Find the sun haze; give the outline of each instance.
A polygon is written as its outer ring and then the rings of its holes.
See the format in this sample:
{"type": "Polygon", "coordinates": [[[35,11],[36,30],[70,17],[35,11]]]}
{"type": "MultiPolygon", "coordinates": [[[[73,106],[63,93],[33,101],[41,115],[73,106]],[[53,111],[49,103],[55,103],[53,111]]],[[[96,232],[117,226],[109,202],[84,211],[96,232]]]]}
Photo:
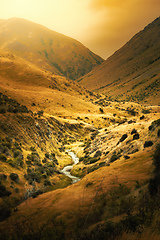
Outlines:
{"type": "Polygon", "coordinates": [[[0,18],[5,19],[13,17],[17,17],[24,18],[43,25],[55,31],[77,39],[94,52],[105,58],[109,56],[131,38],[134,34],[140,30],[146,25],[159,16],[160,2],[159,0],[106,0],[44,0],[0,0],[0,18]]]}

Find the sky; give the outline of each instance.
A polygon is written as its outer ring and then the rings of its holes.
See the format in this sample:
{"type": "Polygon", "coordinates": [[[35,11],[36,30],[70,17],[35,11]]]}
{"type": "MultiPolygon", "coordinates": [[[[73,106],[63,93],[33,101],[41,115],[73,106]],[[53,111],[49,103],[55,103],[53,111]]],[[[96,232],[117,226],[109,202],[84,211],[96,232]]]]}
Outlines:
{"type": "Polygon", "coordinates": [[[106,59],[122,46],[134,35],[155,19],[160,16],[160,0],[0,0],[0,19],[7,19],[13,17],[20,17],[43,25],[53,30],[78,40],[95,53],[106,59]]]}

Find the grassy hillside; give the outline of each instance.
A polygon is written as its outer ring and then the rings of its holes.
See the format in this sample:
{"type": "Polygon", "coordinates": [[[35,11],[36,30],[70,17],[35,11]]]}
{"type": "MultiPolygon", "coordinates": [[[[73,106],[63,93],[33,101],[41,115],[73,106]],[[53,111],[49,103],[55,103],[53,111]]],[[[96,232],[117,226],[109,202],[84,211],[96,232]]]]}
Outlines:
{"type": "MultiPolygon", "coordinates": [[[[0,239],[9,240],[46,240],[50,239],[57,240],[119,240],[147,240],[151,239],[156,240],[160,239],[159,223],[160,189],[160,108],[157,104],[158,95],[155,98],[156,102],[155,106],[149,106],[129,101],[113,101],[112,96],[100,94],[87,90],[76,82],[42,68],[38,65],[15,54],[0,49],[0,239]],[[61,172],[64,166],[72,165],[73,161],[68,152],[69,149],[77,154],[79,161],[71,170],[71,174],[81,179],[72,185],[72,180],[61,172]]],[[[146,83],[150,104],[154,103],[152,93],[158,91],[158,60],[155,60],[151,69],[144,73],[151,80],[134,83],[133,90],[146,83]]],[[[10,19],[11,23],[22,20],[10,19]]],[[[134,101],[132,94],[129,99],[134,101]]],[[[123,84],[128,84],[132,84],[128,81],[123,84]]]]}
{"type": "Polygon", "coordinates": [[[159,86],[160,88],[160,40],[160,30],[159,26],[160,22],[160,18],[157,19],[144,28],[144,30],[138,33],[120,49],[117,51],[103,63],[98,67],[77,81],[90,90],[96,90],[97,92],[104,93],[109,97],[113,97],[113,99],[134,101],[138,102],[154,104],[160,104],[159,86]]]}
{"type": "Polygon", "coordinates": [[[79,42],[73,39],[53,31],[45,27],[40,25],[23,19],[16,18],[12,18],[7,20],[0,22],[0,48],[1,48],[27,60],[44,69],[60,75],[62,75],[68,78],[73,79],[79,78],[90,71],[96,66],[103,62],[103,59],[93,53],[79,42]]]}
{"type": "Polygon", "coordinates": [[[79,86],[76,82],[70,81],[63,77],[52,74],[51,72],[42,70],[34,65],[12,54],[1,51],[0,64],[1,69],[0,76],[0,83],[1,81],[0,90],[1,92],[15,99],[19,102],[25,105],[30,109],[34,111],[42,110],[49,114],[63,115],[68,115],[73,116],[72,113],[76,115],[80,112],[93,112],[99,109],[89,101],[92,97],[96,100],[96,96],[91,95],[91,93],[87,91],[82,87],[79,86]]]}
{"type": "MultiPolygon", "coordinates": [[[[81,144],[72,144],[73,149],[78,147],[84,149],[85,158],[92,159],[91,149],[97,140],[98,144],[97,148],[102,152],[96,163],[90,163],[82,160],[80,167],[87,169],[88,173],[82,180],[64,189],[59,189],[45,193],[34,198],[30,198],[17,207],[16,211],[13,211],[10,218],[0,224],[1,232],[3,239],[8,239],[8,237],[22,239],[28,238],[33,239],[82,239],[120,239],[155,239],[160,239],[159,234],[159,195],[150,196],[148,189],[148,184],[153,176],[154,167],[152,164],[153,154],[156,150],[156,146],[159,141],[156,134],[159,130],[159,121],[151,121],[155,118],[159,117],[159,113],[155,114],[154,111],[141,120],[136,117],[136,122],[119,125],[114,125],[108,128],[108,132],[103,130],[96,135],[94,142],[90,144],[86,147],[81,144]],[[110,151],[119,152],[118,148],[122,149],[118,158],[113,160],[112,158],[107,156],[105,147],[107,144],[110,140],[109,146],[111,147],[110,151]],[[134,128],[140,135],[139,139],[134,139],[134,135],[131,133],[134,128]],[[119,141],[124,133],[128,133],[128,137],[124,140],[119,141]],[[146,141],[152,141],[152,145],[145,145],[146,141]],[[131,145],[138,145],[137,152],[131,145]],[[128,152],[130,148],[133,152],[128,152]],[[111,140],[110,134],[113,135],[111,140]],[[7,225],[7,232],[5,230],[7,225]]],[[[133,116],[129,120],[133,120],[133,116]]],[[[21,182],[21,177],[20,180],[19,186],[21,182]]]]}

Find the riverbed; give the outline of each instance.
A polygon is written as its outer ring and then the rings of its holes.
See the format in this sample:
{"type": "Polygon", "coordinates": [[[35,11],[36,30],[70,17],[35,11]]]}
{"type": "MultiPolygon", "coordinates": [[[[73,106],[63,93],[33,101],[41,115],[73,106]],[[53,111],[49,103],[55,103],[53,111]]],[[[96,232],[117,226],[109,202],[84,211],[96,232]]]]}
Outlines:
{"type": "Polygon", "coordinates": [[[62,173],[72,179],[72,183],[76,183],[76,182],[80,181],[80,178],[79,178],[75,176],[71,175],[71,170],[75,164],[77,164],[79,161],[79,159],[75,153],[70,150],[67,150],[68,154],[72,158],[73,162],[73,164],[71,165],[66,166],[61,170],[61,174],[62,173]]]}

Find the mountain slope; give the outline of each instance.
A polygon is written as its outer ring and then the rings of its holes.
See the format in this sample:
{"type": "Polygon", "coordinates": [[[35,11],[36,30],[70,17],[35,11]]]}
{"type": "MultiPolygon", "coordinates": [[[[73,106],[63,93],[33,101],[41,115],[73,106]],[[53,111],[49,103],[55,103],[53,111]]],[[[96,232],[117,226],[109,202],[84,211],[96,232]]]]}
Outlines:
{"type": "Polygon", "coordinates": [[[116,97],[119,99],[124,99],[140,101],[146,100],[149,102],[155,103],[160,102],[160,98],[158,93],[160,84],[160,18],[158,18],[150,24],[137,34],[120,49],[99,66],[94,69],[94,70],[78,80],[81,84],[91,90],[96,90],[96,91],[105,93],[107,95],[116,97]]]}
{"type": "Polygon", "coordinates": [[[55,75],[48,71],[41,69],[25,60],[14,55],[0,50],[0,92],[16,100],[20,103],[26,105],[30,109],[35,112],[36,111],[43,110],[49,114],[59,115],[68,114],[72,115],[77,114],[80,112],[88,112],[88,108],[92,113],[92,109],[95,110],[99,108],[90,102],[90,93],[86,91],[83,87],[79,86],[75,81],[69,80],[62,76],[55,75]],[[83,100],[86,99],[87,101],[83,100]]]}
{"type": "Polygon", "coordinates": [[[103,59],[92,52],[87,48],[77,41],[64,35],[60,34],[40,25],[23,19],[15,18],[11,18],[11,19],[0,21],[0,48],[11,52],[16,55],[21,57],[31,62],[44,69],[49,70],[60,75],[63,75],[71,79],[75,79],[80,77],[92,70],[96,66],[103,62],[103,59]]]}

